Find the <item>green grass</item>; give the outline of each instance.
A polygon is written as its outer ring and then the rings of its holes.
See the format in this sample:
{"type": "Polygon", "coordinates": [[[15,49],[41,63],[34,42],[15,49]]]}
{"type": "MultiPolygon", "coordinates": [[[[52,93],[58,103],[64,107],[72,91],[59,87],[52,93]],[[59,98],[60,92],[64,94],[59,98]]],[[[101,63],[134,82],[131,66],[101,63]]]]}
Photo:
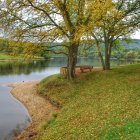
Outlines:
{"type": "Polygon", "coordinates": [[[12,56],[2,53],[0,53],[0,58],[1,60],[14,59],[16,57],[12,56]]]}
{"type": "Polygon", "coordinates": [[[121,140],[140,140],[140,64],[136,65],[126,66],[125,67],[114,69],[110,71],[98,72],[94,72],[85,74],[81,74],[76,80],[69,82],[59,75],[55,75],[45,79],[41,81],[38,87],[41,94],[60,106],[60,110],[55,119],[53,119],[49,122],[46,121],[46,125],[39,131],[41,131],[37,139],[40,140],[121,140]]]}
{"type": "MultiPolygon", "coordinates": [[[[0,53],[0,60],[4,60],[5,62],[6,60],[22,60],[25,59],[25,55],[21,54],[19,56],[12,56],[4,53],[0,53]]],[[[28,59],[31,59],[32,60],[32,59],[43,59],[42,57],[39,57],[39,56],[34,56],[34,57],[28,58],[28,59]]],[[[27,58],[26,59],[27,59],[27,58]]]]}

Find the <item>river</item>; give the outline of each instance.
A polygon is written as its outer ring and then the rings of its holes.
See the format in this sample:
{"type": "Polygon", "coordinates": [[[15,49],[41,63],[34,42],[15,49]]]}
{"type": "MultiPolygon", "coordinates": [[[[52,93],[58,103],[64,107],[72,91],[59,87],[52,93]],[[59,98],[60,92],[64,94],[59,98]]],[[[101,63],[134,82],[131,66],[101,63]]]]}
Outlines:
{"type": "MultiPolygon", "coordinates": [[[[28,62],[26,61],[18,62],[14,61],[4,62],[0,62],[0,140],[12,140],[16,139],[14,137],[18,135],[21,131],[27,127],[31,121],[30,115],[28,113],[27,109],[17,100],[10,94],[10,90],[11,90],[7,85],[14,82],[23,82],[35,80],[40,80],[50,75],[54,74],[59,73],[60,67],[66,65],[66,58],[55,58],[49,61],[32,61],[28,62]]],[[[89,58],[79,58],[78,60],[78,64],[76,65],[86,65],[101,66],[101,62],[97,59],[89,58]]],[[[125,61],[112,61],[112,66],[114,66],[122,64],[127,64],[127,62],[125,61]]]]}

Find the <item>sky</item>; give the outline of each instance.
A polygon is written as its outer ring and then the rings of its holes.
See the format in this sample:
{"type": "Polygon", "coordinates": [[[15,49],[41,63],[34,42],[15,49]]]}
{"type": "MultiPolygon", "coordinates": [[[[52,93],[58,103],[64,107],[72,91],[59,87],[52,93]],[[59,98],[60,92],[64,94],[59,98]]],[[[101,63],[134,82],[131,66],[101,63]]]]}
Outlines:
{"type": "MultiPolygon", "coordinates": [[[[132,35],[131,36],[132,39],[140,39],[140,29],[137,31],[132,35]]],[[[0,29],[0,37],[3,37],[2,31],[0,29]]]]}
{"type": "Polygon", "coordinates": [[[138,31],[130,37],[134,38],[132,39],[140,39],[140,30],[138,31]]]}

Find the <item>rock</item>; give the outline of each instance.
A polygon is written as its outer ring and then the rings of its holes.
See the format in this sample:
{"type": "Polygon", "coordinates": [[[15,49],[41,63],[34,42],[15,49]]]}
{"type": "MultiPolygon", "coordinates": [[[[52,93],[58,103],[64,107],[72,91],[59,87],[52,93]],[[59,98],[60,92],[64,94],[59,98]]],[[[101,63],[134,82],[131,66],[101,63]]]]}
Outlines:
{"type": "Polygon", "coordinates": [[[38,132],[29,132],[28,138],[29,137],[30,138],[38,134],[36,133],[38,132]]]}

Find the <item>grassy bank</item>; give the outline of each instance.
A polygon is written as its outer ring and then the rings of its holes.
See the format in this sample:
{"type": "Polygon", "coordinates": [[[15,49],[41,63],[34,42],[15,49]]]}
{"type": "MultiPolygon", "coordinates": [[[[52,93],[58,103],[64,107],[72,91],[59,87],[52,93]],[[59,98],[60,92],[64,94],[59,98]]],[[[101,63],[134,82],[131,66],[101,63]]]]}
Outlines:
{"type": "MultiPolygon", "coordinates": [[[[0,54],[0,61],[5,61],[18,60],[24,60],[25,58],[25,56],[21,54],[20,56],[12,56],[7,54],[1,53],[0,54]]],[[[45,58],[36,56],[33,58],[28,58],[32,60],[41,59],[41,60],[45,58]]],[[[27,59],[27,58],[26,57],[26,59],[27,59]]]]}
{"type": "Polygon", "coordinates": [[[81,74],[77,79],[71,82],[66,81],[60,75],[55,75],[45,79],[40,83],[38,87],[41,94],[46,97],[50,99],[54,103],[60,106],[60,110],[58,114],[53,115],[50,119],[42,124],[41,132],[37,139],[42,140],[91,140],[121,140],[119,139],[128,140],[133,140],[140,139],[140,65],[132,65],[120,68],[114,69],[110,71],[100,72],[94,72],[85,74],[81,74]]]}
{"type": "Polygon", "coordinates": [[[18,58],[18,57],[11,56],[3,53],[0,53],[0,60],[8,60],[18,58]]]}

